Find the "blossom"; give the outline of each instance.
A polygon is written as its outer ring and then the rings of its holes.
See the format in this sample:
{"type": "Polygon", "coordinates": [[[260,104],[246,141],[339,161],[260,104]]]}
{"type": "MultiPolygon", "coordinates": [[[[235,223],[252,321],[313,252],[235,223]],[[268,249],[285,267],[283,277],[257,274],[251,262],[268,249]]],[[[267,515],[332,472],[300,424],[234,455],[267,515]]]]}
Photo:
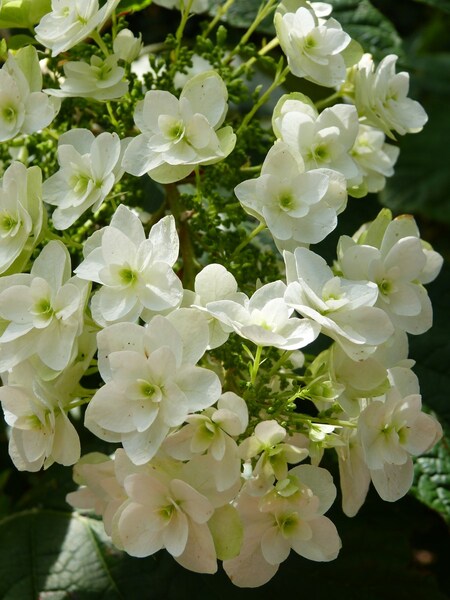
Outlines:
{"type": "Polygon", "coordinates": [[[280,45],[287,57],[290,69],[293,74],[323,86],[330,87],[339,86],[346,79],[346,65],[342,53],[351,42],[350,36],[342,30],[341,25],[333,18],[326,19],[318,17],[310,4],[305,2],[296,3],[294,12],[287,11],[282,2],[278,8],[274,18],[274,24],[280,45]]]}
{"type": "Polygon", "coordinates": [[[386,501],[396,501],[407,493],[413,482],[413,465],[412,456],[420,455],[434,445],[442,435],[442,429],[439,423],[430,415],[421,412],[421,398],[419,394],[411,394],[404,397],[396,387],[392,387],[383,398],[374,400],[362,411],[358,423],[358,429],[365,460],[375,487],[380,496],[386,501]]]}
{"type": "Polygon", "coordinates": [[[218,399],[217,408],[210,407],[205,409],[199,414],[190,415],[186,418],[187,424],[167,437],[163,445],[163,450],[171,456],[180,460],[187,460],[196,454],[206,453],[211,459],[211,472],[219,491],[227,489],[239,479],[241,463],[237,445],[233,437],[243,434],[248,424],[248,409],[244,400],[232,392],[226,392],[218,399]]]}
{"type": "Polygon", "coordinates": [[[256,587],[262,585],[271,579],[278,569],[280,563],[286,559],[292,549],[301,556],[316,561],[329,561],[336,558],[342,545],[336,528],[330,519],[324,515],[333,502],[336,495],[336,490],[330,474],[327,470],[310,465],[301,465],[290,470],[287,478],[279,482],[262,497],[250,496],[244,492],[239,496],[236,506],[244,525],[244,536],[241,551],[237,557],[223,562],[224,569],[234,584],[240,587],[256,587]]]}
{"type": "Polygon", "coordinates": [[[385,178],[391,176],[395,173],[393,168],[397,160],[399,153],[399,148],[390,144],[385,143],[385,137],[383,132],[376,128],[361,124],[360,123],[358,135],[352,148],[350,153],[352,157],[357,164],[363,175],[363,180],[360,185],[350,190],[351,196],[363,196],[370,192],[373,193],[381,191],[385,185],[385,178]]]}
{"type": "Polygon", "coordinates": [[[88,405],[85,417],[85,426],[102,439],[109,441],[121,441],[126,452],[135,464],[144,464],[154,456],[171,428],[181,425],[189,414],[205,408],[215,403],[221,392],[220,382],[216,374],[211,371],[195,365],[206,349],[208,339],[206,322],[203,331],[195,321],[192,328],[189,322],[181,335],[166,317],[155,316],[146,328],[128,322],[110,326],[98,334],[99,358],[100,372],[106,384],[98,390],[88,405]]]}
{"type": "Polygon", "coordinates": [[[196,75],[185,84],[179,99],[166,91],[152,90],[146,93],[144,100],[137,104],[134,117],[137,127],[143,132],[131,141],[124,155],[123,166],[126,172],[139,176],[148,173],[152,179],[161,183],[170,183],[182,179],[191,173],[197,165],[213,164],[226,157],[234,148],[236,137],[229,126],[221,127],[227,111],[227,89],[221,77],[213,70],[196,75]]]}
{"type": "Polygon", "coordinates": [[[279,249],[294,249],[299,245],[317,243],[324,239],[337,225],[337,216],[345,207],[347,197],[344,177],[339,182],[337,173],[328,169],[315,169],[305,172],[303,158],[284,142],[278,141],[269,151],[263,163],[260,177],[240,183],[234,190],[236,195],[246,211],[267,225],[279,249]]]}
{"type": "Polygon", "coordinates": [[[51,123],[58,111],[60,103],[57,99],[51,99],[42,91],[42,78],[36,49],[31,46],[26,46],[18,51],[15,55],[9,54],[6,61],[0,70],[0,142],[10,140],[20,133],[30,134],[42,129],[51,123]]]}
{"type": "Polygon", "coordinates": [[[378,288],[373,282],[353,281],[335,276],[322,257],[305,248],[297,248],[294,254],[285,252],[288,284],[285,296],[286,303],[304,316],[317,322],[321,327],[322,332],[335,340],[350,357],[355,360],[366,358],[375,351],[378,345],[386,341],[395,330],[384,311],[374,306],[378,296],[378,288]]]}
{"type": "Polygon", "coordinates": [[[143,47],[142,38],[142,34],[139,34],[138,37],[134,37],[133,32],[128,29],[122,29],[117,35],[114,40],[113,45],[114,54],[118,57],[117,58],[126,62],[131,63],[138,57],[143,47]]]}
{"type": "Polygon", "coordinates": [[[401,135],[420,132],[428,119],[427,115],[420,103],[411,99],[407,96],[409,89],[409,74],[405,72],[396,73],[396,62],[398,57],[393,54],[384,57],[376,68],[371,54],[365,54],[351,72],[354,85],[354,101],[359,114],[366,124],[375,126],[385,132],[389,137],[394,138],[394,132],[401,135]]]}
{"type": "Polygon", "coordinates": [[[421,334],[428,330],[432,323],[432,305],[422,281],[429,282],[437,276],[443,261],[441,256],[423,245],[414,219],[407,216],[395,219],[383,225],[383,211],[370,228],[365,238],[367,242],[373,241],[377,246],[366,243],[358,242],[347,236],[341,237],[338,250],[340,268],[344,276],[351,280],[367,279],[377,284],[378,294],[376,305],[385,311],[395,326],[413,334],[421,334]],[[369,235],[376,230],[383,232],[380,241],[371,240],[369,235]]]}
{"type": "Polygon", "coordinates": [[[80,128],[71,130],[61,135],[58,141],[58,161],[61,168],[43,183],[43,198],[46,203],[57,206],[52,215],[53,225],[58,229],[67,229],[89,208],[96,212],[114,185],[121,177],[123,173],[120,167],[120,160],[127,142],[126,140],[120,141],[116,133],[103,132],[97,137],[87,129],[80,128]]]}
{"type": "Polygon", "coordinates": [[[137,557],[149,556],[164,547],[181,565],[187,563],[189,569],[197,572],[214,573],[217,569],[216,555],[213,539],[207,523],[215,511],[208,499],[183,480],[175,478],[168,481],[149,473],[136,473],[125,478],[124,484],[129,500],[119,511],[116,524],[121,543],[126,552],[137,557]]]}
{"type": "Polygon", "coordinates": [[[120,205],[113,216],[109,225],[95,233],[86,241],[84,248],[84,261],[75,269],[75,273],[82,279],[99,283],[103,286],[94,294],[91,304],[92,317],[99,323],[104,325],[117,321],[135,321],[140,315],[148,321],[153,314],[167,312],[180,305],[182,297],[182,285],[172,268],[178,257],[179,244],[173,216],[167,216],[153,226],[147,238],[142,224],[138,217],[124,205],[120,205]]]}
{"type": "Polygon", "coordinates": [[[39,471],[42,467],[47,468],[56,462],[66,466],[74,464],[80,456],[80,443],[77,432],[67,416],[65,405],[70,402],[71,382],[63,375],[49,382],[40,378],[30,364],[23,363],[4,379],[4,384],[0,389],[0,398],[6,423],[11,427],[9,442],[9,454],[17,469],[31,471],[39,471]]]}
{"type": "Polygon", "coordinates": [[[361,183],[362,175],[356,163],[350,154],[356,140],[359,129],[358,116],[356,109],[353,105],[337,104],[324,110],[319,114],[314,106],[301,95],[291,94],[282,97],[274,109],[272,124],[276,136],[301,155],[304,162],[306,171],[321,168],[331,169],[340,172],[347,180],[347,187],[352,187],[361,183]]]}
{"type": "Polygon", "coordinates": [[[40,237],[45,220],[41,194],[41,181],[42,175],[39,167],[34,166],[27,169],[22,163],[14,162],[6,169],[0,184],[0,274],[20,272],[25,266],[40,237]]]}
{"type": "Polygon", "coordinates": [[[107,0],[100,9],[98,0],[52,0],[51,11],[44,15],[35,29],[35,38],[39,43],[52,50],[53,57],[69,49],[90,36],[94,30],[99,29],[103,26],[119,3],[119,0],[107,0]]]}
{"type": "Polygon", "coordinates": [[[226,325],[232,327],[236,333],[260,346],[273,346],[277,348],[288,350],[298,349],[312,342],[318,336],[319,328],[311,319],[299,319],[291,316],[294,311],[285,302],[283,297],[286,289],[285,283],[277,281],[265,285],[258,289],[249,300],[245,295],[236,300],[220,300],[207,303],[206,308],[209,313],[226,325]]]}
{"type": "Polygon", "coordinates": [[[0,371],[6,371],[35,354],[48,367],[56,371],[62,371],[77,353],[77,339],[83,331],[83,316],[88,294],[89,285],[76,277],[71,277],[70,255],[61,241],[51,241],[44,248],[34,262],[30,274],[16,274],[0,278],[0,316],[3,320],[2,332],[0,336],[0,371]]]}
{"type": "Polygon", "coordinates": [[[219,264],[208,264],[196,276],[194,284],[194,293],[189,290],[184,290],[183,304],[192,306],[204,312],[208,319],[209,333],[209,348],[215,348],[220,346],[226,342],[233,328],[226,325],[207,312],[206,305],[211,302],[219,300],[225,300],[238,301],[246,296],[237,291],[238,286],[235,278],[225,267],[219,264]]]}
{"type": "Polygon", "coordinates": [[[69,61],[65,63],[63,67],[65,77],[61,84],[60,89],[45,89],[46,93],[52,96],[61,97],[77,97],[88,98],[100,101],[117,100],[127,93],[128,89],[128,83],[124,78],[125,71],[123,67],[118,66],[119,55],[112,54],[103,59],[96,55],[92,55],[89,63],[82,61],[69,61]]]}

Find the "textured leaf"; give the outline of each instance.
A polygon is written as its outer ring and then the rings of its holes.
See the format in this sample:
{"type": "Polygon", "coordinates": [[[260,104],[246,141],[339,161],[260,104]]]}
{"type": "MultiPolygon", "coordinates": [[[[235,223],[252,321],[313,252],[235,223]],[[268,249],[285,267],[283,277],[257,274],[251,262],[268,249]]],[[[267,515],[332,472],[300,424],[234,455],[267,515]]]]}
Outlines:
{"type": "Polygon", "coordinates": [[[421,501],[431,508],[439,512],[446,522],[450,525],[450,430],[446,429],[443,439],[432,449],[428,453],[417,458],[415,462],[415,480],[411,492],[421,501]]]}

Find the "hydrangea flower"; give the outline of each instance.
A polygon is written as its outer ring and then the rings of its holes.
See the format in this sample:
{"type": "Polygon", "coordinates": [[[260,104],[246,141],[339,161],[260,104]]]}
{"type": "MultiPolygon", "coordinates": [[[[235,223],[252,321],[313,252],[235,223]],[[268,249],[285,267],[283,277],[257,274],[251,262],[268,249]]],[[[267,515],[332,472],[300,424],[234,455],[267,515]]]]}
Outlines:
{"type": "Polygon", "coordinates": [[[427,115],[420,103],[411,99],[407,96],[409,89],[409,74],[405,72],[396,73],[396,62],[398,57],[392,54],[385,57],[376,68],[371,54],[365,54],[351,72],[351,76],[354,86],[354,101],[359,114],[366,124],[375,126],[385,132],[389,137],[394,138],[395,132],[401,135],[420,132],[428,119],[427,115]]]}
{"type": "Polygon", "coordinates": [[[62,371],[77,353],[77,339],[83,331],[83,316],[90,285],[76,277],[71,277],[70,257],[67,249],[61,241],[51,241],[44,248],[34,262],[30,274],[14,274],[0,279],[0,316],[3,320],[0,342],[0,371],[5,371],[36,354],[44,364],[56,371],[62,371]]]}
{"type": "Polygon", "coordinates": [[[277,571],[280,563],[288,557],[291,549],[301,556],[313,561],[329,561],[336,558],[342,545],[336,528],[330,519],[324,515],[335,499],[336,491],[331,475],[327,470],[310,465],[300,465],[290,470],[287,478],[279,482],[262,497],[250,496],[244,492],[239,496],[236,505],[244,525],[244,537],[241,551],[237,557],[223,562],[224,569],[234,584],[240,587],[256,587],[262,585],[271,579],[277,571]]]}
{"type": "Polygon", "coordinates": [[[432,325],[432,304],[422,283],[427,283],[433,280],[438,274],[443,262],[442,256],[423,245],[414,219],[407,216],[390,221],[383,217],[389,213],[382,211],[359,243],[348,236],[341,236],[338,250],[339,264],[344,277],[351,280],[369,280],[376,284],[379,292],[376,305],[386,312],[395,326],[409,333],[417,335],[426,332],[432,325]],[[371,233],[376,231],[379,239],[375,241],[371,233]]]}
{"type": "Polygon", "coordinates": [[[93,295],[91,306],[92,317],[99,323],[104,325],[119,321],[136,321],[140,316],[145,320],[149,320],[153,314],[169,312],[180,305],[183,293],[182,285],[172,268],[178,257],[179,243],[173,216],[169,215],[153,226],[147,238],[142,224],[137,215],[124,205],[120,205],[114,214],[110,224],[92,235],[86,242],[84,248],[84,261],[75,269],[75,273],[82,279],[99,283],[103,286],[93,295]]]}
{"type": "Polygon", "coordinates": [[[71,48],[88,37],[94,30],[99,29],[103,26],[117,6],[120,0],[107,0],[100,9],[98,0],[52,0],[51,11],[44,15],[35,29],[35,39],[44,46],[52,50],[52,57],[71,48]]]}
{"type": "Polygon", "coordinates": [[[112,325],[98,334],[99,353],[106,357],[100,364],[100,372],[106,384],[98,390],[88,405],[85,417],[85,426],[102,439],[109,441],[120,441],[131,460],[136,464],[142,464],[152,459],[158,450],[171,428],[181,425],[189,414],[208,407],[216,402],[221,392],[220,382],[216,374],[209,370],[195,366],[205,350],[208,342],[207,327],[205,322],[203,331],[199,336],[198,323],[194,323],[195,330],[190,328],[190,342],[184,348],[183,337],[166,317],[155,316],[147,327],[127,323],[112,325]]]}
{"type": "Polygon", "coordinates": [[[50,95],[62,98],[67,97],[75,97],[88,98],[100,101],[118,100],[128,92],[128,82],[124,79],[125,69],[118,65],[119,55],[112,54],[103,59],[97,55],[92,55],[89,63],[84,61],[69,61],[65,63],[63,67],[65,77],[61,84],[60,89],[45,89],[46,93],[50,95]]]}
{"type": "Polygon", "coordinates": [[[9,54],[6,61],[0,70],[0,142],[12,139],[20,133],[31,134],[48,126],[57,114],[60,104],[59,100],[49,98],[42,90],[42,78],[36,49],[30,45],[19,50],[15,55],[9,54]]]}
{"type": "Polygon", "coordinates": [[[55,462],[68,466],[73,465],[80,457],[80,443],[77,432],[67,416],[65,407],[71,399],[72,385],[71,377],[64,374],[57,378],[49,381],[40,378],[31,364],[23,363],[7,376],[3,378],[3,385],[0,389],[0,398],[6,423],[11,427],[9,442],[9,454],[16,468],[33,472],[50,466],[55,462]]]}
{"type": "Polygon", "coordinates": [[[305,248],[297,248],[294,254],[285,252],[288,285],[285,296],[286,303],[304,316],[315,321],[321,326],[321,331],[339,343],[348,356],[355,360],[366,358],[375,351],[378,345],[383,343],[394,333],[394,328],[384,311],[374,306],[378,296],[378,288],[373,282],[352,281],[335,276],[322,257],[305,248]]]}
{"type": "Polygon", "coordinates": [[[45,217],[41,195],[41,181],[42,175],[39,167],[34,166],[27,169],[22,163],[14,162],[6,170],[0,183],[0,274],[7,274],[21,271],[25,266],[40,237],[43,226],[45,222],[45,217]]]}
{"type": "Polygon", "coordinates": [[[359,186],[355,187],[350,190],[351,195],[359,197],[364,196],[368,193],[375,193],[381,191],[385,186],[386,177],[391,177],[394,173],[394,166],[396,162],[400,151],[398,147],[391,144],[385,143],[385,134],[377,128],[366,125],[360,124],[358,135],[353,146],[350,153],[363,175],[363,181],[359,186]]]}
{"type": "Polygon", "coordinates": [[[296,246],[320,242],[337,226],[337,215],[344,210],[347,198],[345,178],[330,169],[315,169],[305,172],[303,158],[284,142],[278,141],[269,151],[262,166],[260,177],[240,183],[234,190],[236,195],[246,211],[257,218],[268,227],[279,250],[294,250],[296,246]]]}
{"type": "Polygon", "coordinates": [[[120,167],[120,162],[127,140],[120,140],[116,133],[103,132],[97,137],[87,129],[80,128],[71,130],[61,135],[58,141],[58,161],[61,168],[43,183],[43,198],[46,203],[57,206],[52,215],[53,225],[58,229],[67,229],[87,210],[91,208],[93,212],[97,211],[108,194],[121,177],[123,172],[120,167]]]}
{"type": "Polygon", "coordinates": [[[226,299],[207,303],[206,308],[209,313],[226,325],[233,328],[236,333],[260,346],[273,346],[280,349],[291,350],[303,347],[310,343],[317,337],[320,328],[313,320],[292,317],[293,309],[288,306],[283,298],[286,288],[285,284],[279,280],[265,285],[259,288],[249,300],[245,295],[236,301],[226,299]]]}
{"type": "Polygon", "coordinates": [[[328,88],[338,86],[344,82],[346,77],[346,65],[342,53],[351,42],[350,36],[342,30],[340,23],[332,18],[327,19],[319,18],[309,2],[296,2],[293,12],[287,10],[286,5],[282,2],[277,9],[274,19],[275,28],[280,45],[287,57],[290,69],[293,74],[328,88]]]}
{"type": "Polygon", "coordinates": [[[358,113],[353,105],[337,104],[324,110],[319,114],[312,103],[304,101],[306,97],[294,93],[281,98],[274,110],[272,123],[276,137],[301,154],[306,170],[322,168],[331,169],[339,172],[345,177],[349,188],[360,184],[362,180],[362,175],[356,163],[350,154],[356,140],[359,130],[358,113]]]}
{"type": "Polygon", "coordinates": [[[226,157],[234,148],[236,137],[229,126],[221,127],[227,111],[227,89],[221,77],[213,70],[195,76],[186,83],[178,99],[167,91],[152,90],[146,93],[144,100],[137,104],[135,112],[135,123],[142,133],[131,141],[124,155],[123,166],[126,172],[139,176],[148,173],[151,178],[160,183],[169,183],[181,180],[192,172],[196,165],[212,164],[226,157]]]}

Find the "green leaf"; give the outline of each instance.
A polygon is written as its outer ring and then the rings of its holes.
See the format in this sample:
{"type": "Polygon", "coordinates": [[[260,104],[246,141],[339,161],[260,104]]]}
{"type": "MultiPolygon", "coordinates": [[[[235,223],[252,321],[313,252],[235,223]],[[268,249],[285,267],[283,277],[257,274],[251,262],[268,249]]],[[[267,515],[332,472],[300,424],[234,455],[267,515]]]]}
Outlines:
{"type": "Polygon", "coordinates": [[[423,3],[446,12],[450,12],[450,0],[414,0],[417,2],[423,3]]]}
{"type": "Polygon", "coordinates": [[[442,440],[428,452],[415,460],[415,478],[413,487],[411,489],[412,494],[422,502],[439,513],[450,526],[450,429],[446,428],[442,440]]]}
{"type": "Polygon", "coordinates": [[[43,15],[47,13],[51,10],[51,0],[3,0],[0,11],[0,28],[25,28],[30,29],[39,22],[43,15]]]}
{"type": "Polygon", "coordinates": [[[365,52],[370,52],[377,59],[392,53],[399,55],[402,53],[402,43],[401,39],[392,23],[378,10],[373,6],[369,0],[328,0],[333,7],[332,17],[336,18],[342,26],[345,31],[354,39],[359,42],[365,52]]]}

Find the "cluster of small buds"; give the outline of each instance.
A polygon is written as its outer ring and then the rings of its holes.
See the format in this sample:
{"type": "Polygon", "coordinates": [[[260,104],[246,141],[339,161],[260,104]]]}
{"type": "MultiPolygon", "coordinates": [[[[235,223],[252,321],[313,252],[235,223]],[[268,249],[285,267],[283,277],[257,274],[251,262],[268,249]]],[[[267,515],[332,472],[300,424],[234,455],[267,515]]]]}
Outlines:
{"type": "MultiPolygon", "coordinates": [[[[223,265],[211,263],[198,270],[192,290],[184,289],[176,270],[180,249],[178,214],[161,215],[147,232],[133,205],[119,205],[108,224],[85,235],[80,262],[73,266],[63,235],[81,217],[99,211],[125,173],[171,186],[231,155],[239,138],[226,122],[229,104],[226,83],[212,67],[187,79],[178,97],[166,90],[151,89],[135,104],[134,119],[139,134],[122,140],[115,131],[72,130],[60,135],[57,148],[58,171],[42,182],[40,167],[11,163],[0,182],[0,365],[3,383],[0,400],[10,432],[10,457],[19,470],[37,471],[55,462],[72,466],[79,489],[66,498],[73,507],[99,514],[114,544],[134,557],[148,556],[164,548],[186,569],[213,574],[220,559],[233,584],[254,587],[269,581],[291,550],[313,561],[331,561],[342,546],[335,526],[325,514],[336,498],[336,486],[321,462],[325,449],[337,452],[344,512],[353,517],[364,502],[371,480],[383,500],[395,501],[409,491],[413,475],[412,457],[423,453],[441,437],[440,423],[422,411],[418,382],[408,358],[407,334],[422,334],[432,326],[432,308],[425,286],[438,275],[443,259],[422,240],[412,216],[395,218],[386,210],[352,237],[341,236],[333,267],[310,248],[334,230],[350,196],[361,196],[381,189],[392,172],[399,150],[384,138],[420,131],[427,118],[421,106],[407,97],[408,74],[395,72],[395,57],[389,55],[376,68],[371,57],[360,53],[325,3],[285,0],[275,9],[275,29],[292,74],[323,86],[345,90],[344,102],[319,110],[309,98],[297,92],[282,96],[272,115],[273,143],[256,178],[242,181],[234,190],[241,207],[271,233],[286,275],[258,287],[251,296],[239,291],[235,276],[223,265]],[[244,385],[237,385],[210,357],[232,337],[242,340],[244,385]],[[83,456],[70,412],[85,403],[84,426],[100,439],[118,446],[112,456],[94,453],[83,456]],[[330,340],[328,349],[306,363],[302,351],[321,334],[330,340]],[[102,383],[90,394],[79,382],[94,363],[102,383]],[[311,401],[314,411],[302,413],[302,398],[311,401]],[[45,222],[48,209],[59,240],[45,222]]],[[[0,75],[0,141],[47,128],[58,112],[59,100],[69,96],[101,101],[120,100],[129,90],[125,67],[139,55],[142,41],[124,28],[112,41],[114,53],[84,61],[66,61],[60,88],[43,90],[36,50],[31,46],[9,54],[0,75]]],[[[36,40],[55,57],[90,37],[104,49],[100,31],[120,1],[55,0],[36,28],[36,40]]],[[[178,2],[160,0],[154,4],[198,13],[207,9],[204,1],[178,2]]]]}

